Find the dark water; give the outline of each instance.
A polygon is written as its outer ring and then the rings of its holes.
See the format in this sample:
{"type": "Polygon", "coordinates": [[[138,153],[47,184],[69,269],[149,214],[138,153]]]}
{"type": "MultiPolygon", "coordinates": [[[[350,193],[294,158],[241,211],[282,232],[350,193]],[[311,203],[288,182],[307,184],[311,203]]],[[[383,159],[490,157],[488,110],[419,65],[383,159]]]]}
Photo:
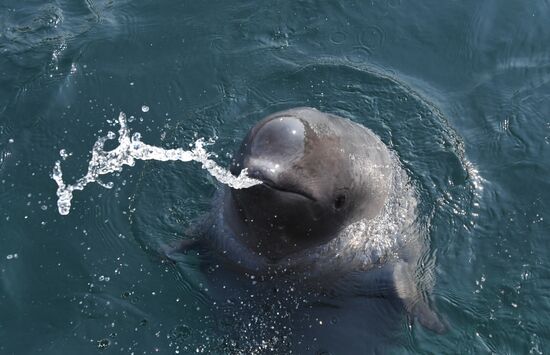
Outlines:
{"type": "Polygon", "coordinates": [[[49,353],[288,353],[335,354],[380,352],[405,353],[544,353],[550,345],[550,262],[549,258],[550,208],[550,3],[546,1],[463,1],[459,2],[343,1],[202,2],[198,1],[24,1],[2,0],[0,10],[0,354],[49,353]],[[418,189],[436,267],[435,304],[450,326],[449,332],[439,336],[409,322],[401,309],[387,300],[332,296],[330,303],[278,295],[275,287],[264,287],[215,263],[205,268],[204,255],[187,254],[171,264],[156,253],[159,243],[178,239],[195,218],[206,212],[218,185],[198,164],[144,162],[106,179],[115,183],[111,191],[94,184],[75,194],[72,213],[61,217],[56,210],[56,185],[49,175],[62,147],[72,154],[63,164],[66,181],[84,175],[92,146],[98,135],[104,135],[121,110],[137,118],[131,125],[148,143],[166,147],[186,146],[198,137],[219,137],[212,149],[225,166],[249,127],[266,114],[285,108],[308,105],[339,114],[371,127],[399,156],[418,189]]]}

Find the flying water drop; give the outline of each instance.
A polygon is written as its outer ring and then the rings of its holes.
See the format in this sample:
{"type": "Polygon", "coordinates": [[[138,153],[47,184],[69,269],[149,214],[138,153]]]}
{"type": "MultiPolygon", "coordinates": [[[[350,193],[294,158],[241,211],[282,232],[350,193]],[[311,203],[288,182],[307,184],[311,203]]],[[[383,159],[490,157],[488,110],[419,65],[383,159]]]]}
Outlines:
{"type": "Polygon", "coordinates": [[[136,160],[179,161],[185,162],[194,161],[198,162],[217,180],[235,189],[247,188],[261,183],[261,181],[248,177],[246,169],[242,170],[239,176],[234,176],[227,170],[221,167],[214,161],[210,159],[212,154],[206,151],[205,146],[211,144],[202,138],[195,141],[191,150],[185,150],[181,148],[173,149],[166,149],[146,144],[141,141],[141,135],[137,132],[132,135],[128,126],[125,113],[121,112],[118,118],[119,125],[118,138],[119,146],[109,151],[105,151],[104,146],[107,140],[115,139],[117,134],[108,131],[107,136],[99,137],[92,149],[92,156],[89,162],[87,173],[73,184],[66,184],[63,180],[63,176],[61,168],[61,161],[56,161],[52,174],[53,180],[57,183],[58,209],[61,215],[69,214],[74,190],[82,190],[90,183],[95,182],[104,187],[109,189],[113,187],[113,182],[103,183],[99,178],[99,176],[121,171],[124,165],[134,166],[136,160]]]}

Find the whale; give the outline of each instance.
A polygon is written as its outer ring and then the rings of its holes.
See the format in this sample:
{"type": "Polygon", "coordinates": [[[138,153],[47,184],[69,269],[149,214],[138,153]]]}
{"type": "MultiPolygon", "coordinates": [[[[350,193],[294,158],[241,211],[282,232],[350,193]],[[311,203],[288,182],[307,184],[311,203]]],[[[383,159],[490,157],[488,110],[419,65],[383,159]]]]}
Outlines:
{"type": "Polygon", "coordinates": [[[359,293],[380,296],[395,297],[400,300],[406,311],[424,327],[438,333],[446,332],[447,326],[432,306],[431,296],[434,280],[433,262],[426,261],[429,250],[426,234],[418,222],[418,202],[414,187],[396,153],[389,149],[375,133],[366,127],[349,119],[308,107],[298,107],[274,113],[257,122],[249,131],[233,157],[230,169],[232,174],[239,175],[245,168],[248,175],[262,183],[245,189],[220,188],[214,200],[212,211],[186,233],[190,236],[176,248],[175,252],[184,252],[199,243],[205,243],[231,266],[244,272],[274,278],[290,275],[320,283],[341,282],[345,275],[355,275],[348,288],[360,289],[359,293]]]}

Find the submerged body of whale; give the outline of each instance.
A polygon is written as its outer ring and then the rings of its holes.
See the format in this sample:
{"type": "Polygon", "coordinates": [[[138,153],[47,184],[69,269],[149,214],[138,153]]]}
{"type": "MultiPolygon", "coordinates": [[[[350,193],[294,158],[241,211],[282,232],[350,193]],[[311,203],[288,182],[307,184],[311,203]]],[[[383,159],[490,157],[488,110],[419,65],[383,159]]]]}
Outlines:
{"type": "Polygon", "coordinates": [[[414,190],[398,159],[371,130],[350,120],[309,108],[295,108],[270,115],[254,126],[245,138],[230,170],[235,174],[246,168],[250,177],[261,180],[262,184],[239,190],[227,188],[220,190],[212,211],[197,229],[204,239],[231,264],[246,272],[274,278],[288,276],[318,284],[336,283],[342,280],[354,280],[344,287],[365,294],[397,296],[410,314],[417,318],[422,325],[439,333],[446,328],[429,306],[433,269],[421,261],[429,249],[417,220],[417,202],[414,190]]]}

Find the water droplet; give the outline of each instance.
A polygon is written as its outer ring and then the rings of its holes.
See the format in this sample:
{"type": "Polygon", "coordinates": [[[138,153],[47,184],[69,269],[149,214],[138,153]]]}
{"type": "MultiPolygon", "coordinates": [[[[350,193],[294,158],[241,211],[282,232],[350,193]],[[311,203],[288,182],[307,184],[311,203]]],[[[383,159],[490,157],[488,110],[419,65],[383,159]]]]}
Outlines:
{"type": "MultiPolygon", "coordinates": [[[[105,152],[104,147],[107,140],[115,138],[115,132],[109,131],[106,136],[98,138],[92,149],[92,158],[89,163],[87,174],[79,179],[73,184],[66,184],[63,180],[63,176],[61,168],[61,161],[57,161],[54,166],[52,177],[58,186],[57,193],[58,199],[57,204],[60,215],[69,215],[74,190],[83,190],[86,185],[95,182],[106,188],[112,188],[113,183],[102,183],[99,176],[122,171],[123,165],[134,166],[136,160],[180,161],[184,162],[195,161],[201,163],[203,168],[219,181],[233,188],[246,188],[262,182],[248,177],[246,168],[242,170],[239,176],[235,177],[228,170],[221,168],[212,158],[213,154],[207,152],[204,147],[213,144],[213,140],[206,141],[202,138],[197,139],[192,146],[192,150],[185,150],[181,148],[166,150],[160,147],[148,145],[140,141],[140,136],[138,132],[132,135],[127,123],[125,114],[121,112],[118,119],[120,127],[118,138],[119,145],[113,149],[105,152]]],[[[141,109],[145,112],[150,109],[146,106],[141,109]]]]}
{"type": "Polygon", "coordinates": [[[61,149],[59,152],[59,153],[63,160],[65,160],[69,157],[70,153],[67,152],[66,149],[61,149]]]}
{"type": "Polygon", "coordinates": [[[97,342],[97,344],[98,348],[102,350],[107,348],[110,344],[110,340],[108,339],[102,339],[97,342]]]}
{"type": "Polygon", "coordinates": [[[171,334],[171,336],[177,340],[182,340],[186,338],[191,334],[191,330],[187,325],[181,324],[176,326],[173,330],[171,334]]]}

